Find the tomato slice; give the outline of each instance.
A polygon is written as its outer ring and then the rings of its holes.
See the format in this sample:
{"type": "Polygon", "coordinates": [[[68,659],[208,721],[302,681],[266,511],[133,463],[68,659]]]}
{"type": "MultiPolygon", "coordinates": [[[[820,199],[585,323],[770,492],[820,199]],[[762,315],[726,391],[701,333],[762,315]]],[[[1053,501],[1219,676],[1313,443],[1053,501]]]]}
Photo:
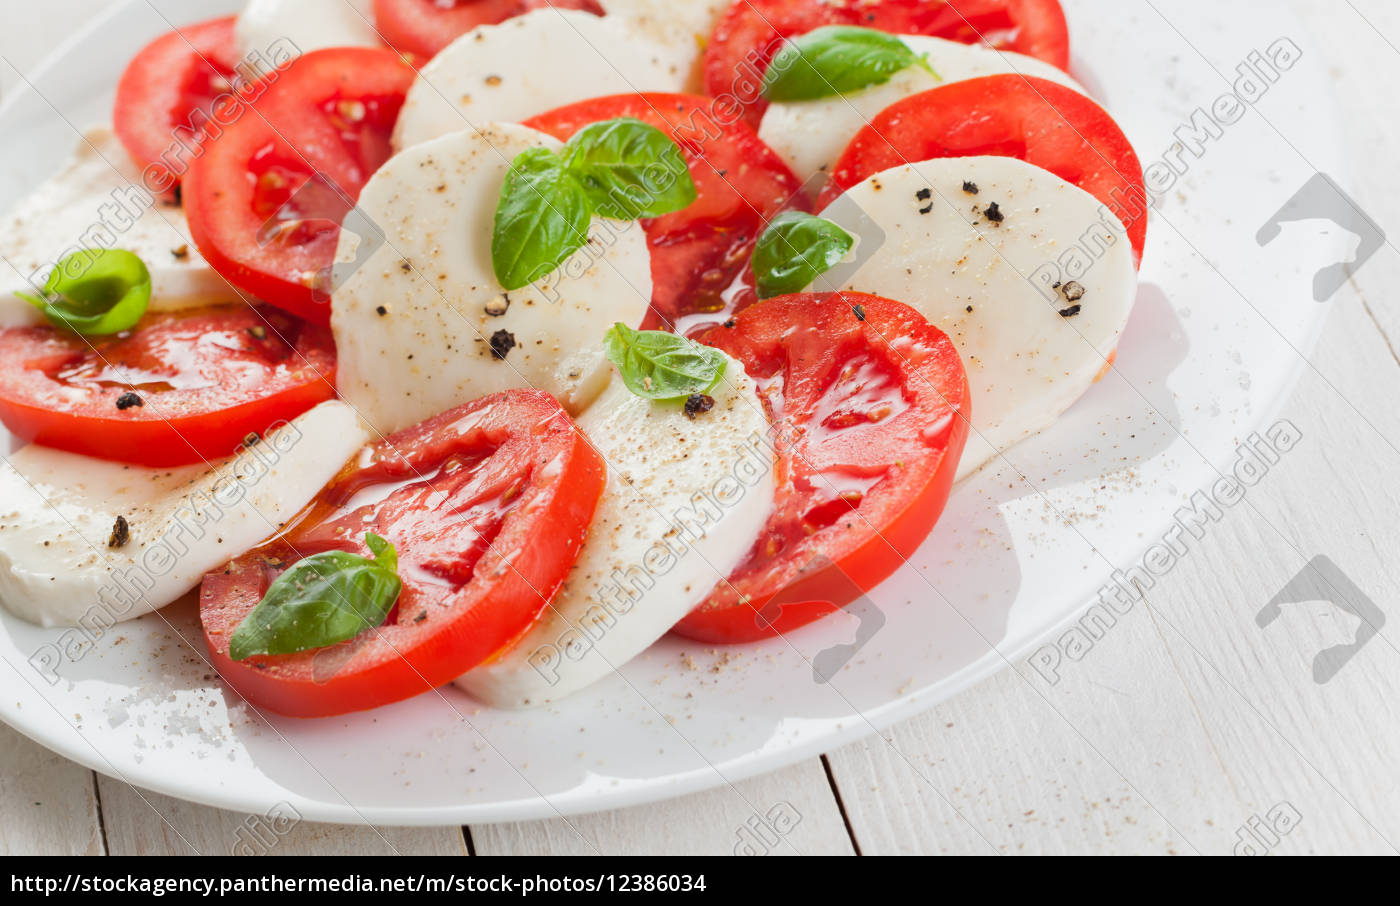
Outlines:
{"type": "Polygon", "coordinates": [[[341,223],[371,176],[392,154],[390,136],[414,73],[399,54],[387,49],[342,47],[308,52],[279,73],[279,78],[193,162],[185,181],[183,194],[193,240],[211,266],[238,288],[318,324],[329,323],[329,292],[333,287],[333,264],[341,223]]]}
{"type": "Polygon", "coordinates": [[[938,37],[970,44],[986,42],[994,47],[1030,55],[1067,70],[1069,62],[1068,27],[1058,0],[790,0],[739,0],[722,17],[703,58],[706,92],[717,97],[732,95],[745,107],[747,120],[756,127],[768,104],[758,95],[761,77],[784,40],[829,25],[859,26],[894,33],[938,37]]]}
{"type": "Polygon", "coordinates": [[[0,332],[0,421],[20,439],[98,458],[155,467],[201,463],[231,454],[249,435],[296,416],[335,395],[335,350],[330,332],[269,308],[229,305],[148,315],[135,330],[109,338],[88,339],[51,327],[14,328],[0,332]]]}
{"type": "Polygon", "coordinates": [[[711,643],[744,643],[792,630],[838,610],[891,575],[925,540],[944,508],[969,431],[970,399],[965,371],[952,340],[903,303],[858,293],[795,294],[767,300],[738,315],[733,328],[715,328],[702,339],[741,361],[760,386],[760,394],[777,430],[777,493],[774,511],[746,560],[674,629],[681,636],[711,643]]]}
{"type": "Polygon", "coordinates": [[[1139,265],[1145,245],[1148,207],[1142,169],[1131,143],[1114,120],[1097,103],[1070,88],[1046,80],[1015,75],[995,75],[948,84],[904,99],[885,109],[855,136],[838,160],[817,204],[821,208],[852,186],[881,171],[904,164],[942,158],[989,155],[1015,157],[1046,170],[1094,195],[1124,222],[1139,265]]]}
{"type": "Polygon", "coordinates": [[[374,7],[376,25],[384,39],[398,51],[426,60],[434,56],[459,36],[478,26],[496,24],[537,9],[549,8],[579,10],[601,16],[605,13],[595,0],[375,0],[374,7]]]}
{"type": "Polygon", "coordinates": [[[577,557],[603,489],[605,465],[557,402],[545,392],[521,390],[495,394],[438,416],[367,449],[341,472],[285,534],[204,578],[201,591],[201,619],[213,661],[223,678],[255,705],[294,717],[319,717],[367,709],[405,699],[445,684],[516,641],[532,624],[563,581],[577,557]],[[366,554],[363,537],[372,530],[396,545],[403,590],[385,625],[328,648],[235,662],[227,655],[230,636],[281,572],[302,557],[333,549],[366,554]]]}
{"type": "Polygon", "coordinates": [[[697,200],[683,210],[643,222],[651,252],[653,283],[652,309],[644,325],[647,330],[662,327],[690,335],[707,328],[757,300],[749,263],[756,240],[772,217],[786,209],[810,210],[799,180],[750,127],[733,119],[710,98],[677,94],[645,93],[598,98],[562,107],[527,120],[526,125],[564,140],[591,123],[621,117],[637,118],[666,132],[684,153],[697,190],[697,200]]]}
{"type": "Polygon", "coordinates": [[[236,68],[240,60],[234,36],[234,16],[182,27],[161,36],[141,50],[126,68],[118,84],[114,109],[114,130],[132,158],[143,168],[143,183],[153,193],[172,198],[181,178],[207,137],[205,129],[218,102],[232,97],[240,81],[236,68]]]}

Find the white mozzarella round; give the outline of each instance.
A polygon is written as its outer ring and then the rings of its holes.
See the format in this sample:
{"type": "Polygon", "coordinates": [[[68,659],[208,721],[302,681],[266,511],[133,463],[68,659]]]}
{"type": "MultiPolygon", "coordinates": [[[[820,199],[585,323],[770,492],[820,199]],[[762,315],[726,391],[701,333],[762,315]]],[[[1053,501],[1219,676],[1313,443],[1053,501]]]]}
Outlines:
{"type": "Polygon", "coordinates": [[[140,172],[110,128],[97,128],[85,133],[72,159],[60,173],[39,185],[0,221],[0,328],[46,323],[41,313],[15,293],[37,294],[52,267],[64,256],[82,249],[121,248],[137,254],[147,264],[152,280],[151,312],[240,300],[238,292],[209,266],[192,243],[182,208],[162,202],[143,186],[140,172]]]}
{"type": "Polygon", "coordinates": [[[785,161],[797,176],[804,179],[831,169],[854,136],[884,109],[907,97],[942,85],[984,76],[1012,73],[1054,81],[1087,94],[1084,88],[1057,67],[1025,55],[933,37],[899,36],[901,41],[917,54],[925,54],[942,82],[919,66],[908,67],[883,84],[841,96],[807,101],[773,103],[765,113],[758,133],[785,161]]]}
{"type": "Polygon", "coordinates": [[[675,92],[683,90],[686,74],[673,49],[649,39],[619,18],[599,17],[582,11],[539,9],[496,25],[478,27],[456,39],[423,68],[410,89],[395,128],[394,145],[401,150],[452,132],[493,122],[518,122],[561,106],[592,98],[642,91],[675,92]]]}
{"type": "Polygon", "coordinates": [[[539,706],[563,698],[607,676],[652,645],[739,565],[755,542],[770,513],[775,492],[769,425],[752,381],[732,358],[722,381],[712,392],[715,408],[690,420],[678,403],[657,403],[634,396],[618,377],[577,422],[609,465],[607,485],[576,566],[535,626],[506,653],[458,678],[457,685],[491,706],[510,708],[539,706]]]}
{"type": "Polygon", "coordinates": [[[957,475],[963,478],[1015,443],[1047,427],[1090,388],[1116,348],[1136,297],[1136,274],[1131,246],[1121,221],[1092,195],[1038,167],[1007,157],[974,157],[937,160],[897,167],[870,177],[833,202],[823,214],[858,237],[858,269],[834,288],[862,291],[910,304],[955,342],[966,366],[971,392],[972,432],[957,475]],[[1003,220],[995,222],[986,215],[994,202],[1003,220]],[[964,182],[977,186],[976,195],[964,190],[964,182]]]}
{"type": "Polygon", "coordinates": [[[684,91],[700,92],[702,87],[701,65],[705,48],[721,16],[733,4],[731,0],[599,0],[607,16],[623,19],[653,41],[673,49],[687,76],[684,91]]]}
{"type": "Polygon", "coordinates": [[[235,23],[235,40],[242,56],[257,72],[285,62],[285,53],[289,52],[294,56],[320,49],[348,46],[378,47],[383,45],[373,23],[372,0],[249,0],[235,23]],[[278,48],[278,60],[271,59],[272,48],[278,48]]]}
{"type": "Polygon", "coordinates": [[[589,243],[543,280],[506,294],[495,278],[491,255],[494,213],[511,161],[522,151],[537,147],[562,148],[554,138],[518,125],[488,124],[481,132],[461,131],[399,153],[375,174],[360,196],[358,211],[385,232],[385,242],[373,249],[351,230],[342,233],[338,256],[342,267],[358,266],[333,295],[332,324],[338,350],[338,390],[378,431],[388,434],[491,392],[528,387],[552,392],[571,412],[578,412],[606,386],[610,367],[602,351],[602,337],[616,321],[636,326],[645,315],[652,292],[649,251],[641,224],[593,218],[589,243]],[[492,338],[505,330],[516,344],[502,359],[493,354],[492,338]]]}
{"type": "Polygon", "coordinates": [[[168,605],[198,585],[204,575],[280,531],[324,486],[369,438],[350,407],[332,400],[271,431],[261,441],[209,466],[151,469],[109,462],[38,446],[28,446],[9,456],[0,469],[0,604],[19,617],[44,626],[104,625],[134,618],[168,605]],[[111,547],[118,516],[127,520],[129,541],[111,547]]]}

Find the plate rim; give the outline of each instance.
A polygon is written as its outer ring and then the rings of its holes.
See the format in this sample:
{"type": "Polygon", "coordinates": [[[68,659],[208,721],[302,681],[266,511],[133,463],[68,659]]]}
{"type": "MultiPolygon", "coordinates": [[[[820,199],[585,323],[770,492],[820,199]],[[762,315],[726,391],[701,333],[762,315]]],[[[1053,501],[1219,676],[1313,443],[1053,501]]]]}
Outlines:
{"type": "MultiPolygon", "coordinates": [[[[289,802],[308,822],[417,827],[491,824],[567,817],[660,802],[751,779],[867,738],[924,713],[1005,670],[1011,668],[1064,628],[1078,621],[1094,602],[1092,596],[1005,650],[997,644],[951,674],[919,690],[894,697],[852,719],[850,715],[814,720],[826,726],[802,740],[764,751],[752,750],[681,773],[635,780],[623,790],[580,793],[571,789],[558,794],[480,804],[462,803],[441,806],[347,805],[308,798],[265,776],[266,782],[285,795],[274,802],[289,802]]],[[[119,769],[73,726],[58,734],[42,732],[46,725],[25,719],[13,698],[0,696],[0,720],[35,743],[102,775],[153,792],[198,804],[237,812],[260,811],[274,803],[256,797],[272,789],[247,794],[202,787],[188,775],[160,775],[126,763],[119,769]]],[[[61,67],[72,51],[118,18],[128,16],[143,0],[123,0],[111,4],[57,44],[29,72],[21,72],[21,82],[0,101],[0,121],[37,89],[33,86],[61,67]]],[[[1276,418],[1298,387],[1333,309],[1320,305],[1308,321],[1297,361],[1242,429],[1259,430],[1276,418]]],[[[48,707],[58,710],[17,666],[6,662],[48,707]]],[[[1150,535],[1134,548],[1139,556],[1153,545],[1150,535]]],[[[225,7],[236,5],[236,0],[210,0],[225,7]]],[[[1076,69],[1083,71],[1081,59],[1075,57],[1076,69]]]]}

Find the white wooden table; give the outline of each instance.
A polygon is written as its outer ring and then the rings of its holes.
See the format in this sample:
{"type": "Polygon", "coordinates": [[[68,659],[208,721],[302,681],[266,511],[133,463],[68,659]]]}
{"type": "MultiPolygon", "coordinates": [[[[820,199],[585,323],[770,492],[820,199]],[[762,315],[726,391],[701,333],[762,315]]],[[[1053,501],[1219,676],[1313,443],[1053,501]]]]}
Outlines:
{"type": "MultiPolygon", "coordinates": [[[[1078,662],[1064,661],[1057,684],[1047,683],[1029,660],[878,738],[734,787],[651,806],[571,819],[491,826],[408,829],[299,825],[275,848],[276,854],[546,854],[722,854],[734,851],[752,814],[785,804],[800,820],[772,851],[803,854],[988,853],[1394,853],[1400,845],[1400,627],[1394,604],[1400,597],[1400,310],[1400,252],[1388,243],[1330,303],[1329,325],[1284,413],[1312,440],[1291,455],[1174,570],[1078,662]],[[1326,555],[1392,619],[1329,683],[1315,683],[1311,664],[1317,651],[1353,639],[1358,620],[1322,602],[1290,607],[1267,629],[1256,625],[1256,612],[1316,555],[1326,555]]],[[[147,854],[228,852],[246,817],[145,793],[66,761],[0,726],[0,852],[147,854]]],[[[1354,153],[1344,188],[1400,240],[1400,7],[1391,0],[1290,0],[1309,25],[1309,40],[1326,53],[1354,153]]],[[[1,0],[0,52],[24,70],[103,0],[1,0]]],[[[1277,37],[1261,11],[1260,45],[1277,37]]],[[[0,91],[19,83],[9,70],[0,72],[0,91]]],[[[1260,154],[1291,153],[1283,143],[1260,154]]]]}

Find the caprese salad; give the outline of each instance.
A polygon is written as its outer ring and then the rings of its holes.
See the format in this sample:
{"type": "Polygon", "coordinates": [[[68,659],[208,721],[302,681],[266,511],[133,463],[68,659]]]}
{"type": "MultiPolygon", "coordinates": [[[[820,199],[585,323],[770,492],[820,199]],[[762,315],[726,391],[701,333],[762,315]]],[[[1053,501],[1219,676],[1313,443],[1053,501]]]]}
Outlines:
{"type": "Polygon", "coordinates": [[[23,445],[0,468],[0,604],[46,627],[138,618],[196,590],[210,658],[224,680],[258,709],[318,718],[376,707],[454,683],[489,705],[511,708],[549,704],[607,677],[669,632],[713,644],[742,644],[793,631],[840,609],[896,571],[935,528],[954,483],[1053,421],[1109,369],[1133,303],[1147,220],[1141,169],[1125,134],[1070,74],[1066,18],[1054,0],[252,0],[240,15],[178,28],[141,49],[115,84],[114,122],[83,135],[75,158],[0,222],[7,286],[0,289],[0,421],[23,445]]]}

